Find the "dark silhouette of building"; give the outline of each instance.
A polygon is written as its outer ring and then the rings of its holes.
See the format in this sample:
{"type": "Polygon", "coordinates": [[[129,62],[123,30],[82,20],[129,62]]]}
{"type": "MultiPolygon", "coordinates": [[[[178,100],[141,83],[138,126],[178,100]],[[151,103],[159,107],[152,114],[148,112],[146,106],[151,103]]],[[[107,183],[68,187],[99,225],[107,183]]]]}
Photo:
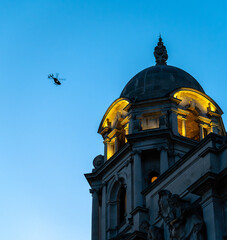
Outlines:
{"type": "Polygon", "coordinates": [[[216,102],[206,94],[200,84],[188,73],[176,67],[167,65],[168,54],[160,36],[155,52],[156,65],[143,70],[133,77],[124,88],[119,98],[112,103],[102,118],[98,131],[104,139],[104,155],[96,156],[93,162],[94,168],[91,173],[85,175],[91,187],[92,199],[92,240],[128,239],[201,239],[216,240],[227,239],[227,154],[226,133],[222,119],[223,112],[216,102]]]}

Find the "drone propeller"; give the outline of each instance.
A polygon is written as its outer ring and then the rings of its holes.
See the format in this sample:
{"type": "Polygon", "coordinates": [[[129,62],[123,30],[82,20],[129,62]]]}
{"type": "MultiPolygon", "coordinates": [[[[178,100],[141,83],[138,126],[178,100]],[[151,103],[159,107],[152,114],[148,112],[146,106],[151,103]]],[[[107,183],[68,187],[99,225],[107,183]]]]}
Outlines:
{"type": "Polygon", "coordinates": [[[59,74],[60,73],[56,73],[56,78],[58,78],[59,74]]]}
{"type": "Polygon", "coordinates": [[[60,78],[57,80],[62,81],[63,79],[63,81],[67,79],[64,78],[60,78]]]}

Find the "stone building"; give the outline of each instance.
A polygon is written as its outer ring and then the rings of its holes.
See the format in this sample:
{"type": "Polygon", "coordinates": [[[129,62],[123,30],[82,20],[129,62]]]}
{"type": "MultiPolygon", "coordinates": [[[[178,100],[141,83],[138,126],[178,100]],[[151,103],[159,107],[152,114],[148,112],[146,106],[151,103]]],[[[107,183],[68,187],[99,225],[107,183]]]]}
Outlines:
{"type": "Polygon", "coordinates": [[[154,52],[156,65],[143,70],[133,77],[124,88],[119,98],[112,103],[102,118],[98,131],[104,139],[104,155],[95,156],[93,163],[94,167],[91,173],[84,174],[91,187],[90,191],[92,195],[92,240],[137,239],[201,239],[216,240],[227,239],[227,145],[225,128],[221,117],[223,113],[221,109],[213,99],[206,94],[200,84],[188,73],[176,67],[170,66],[166,63],[168,57],[166,49],[160,37],[154,52]]]}

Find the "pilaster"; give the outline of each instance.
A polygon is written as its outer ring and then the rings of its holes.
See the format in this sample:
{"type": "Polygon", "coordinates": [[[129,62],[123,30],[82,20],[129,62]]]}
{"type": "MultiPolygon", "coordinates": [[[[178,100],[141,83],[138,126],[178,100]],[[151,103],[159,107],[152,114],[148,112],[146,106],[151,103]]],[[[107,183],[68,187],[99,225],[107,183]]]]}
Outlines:
{"type": "Polygon", "coordinates": [[[207,240],[219,239],[223,239],[223,220],[224,216],[223,213],[223,209],[220,201],[215,195],[212,190],[213,189],[209,189],[202,197],[202,201],[203,215],[207,230],[207,240]]]}
{"type": "Polygon", "coordinates": [[[133,169],[134,177],[133,191],[134,195],[134,208],[138,207],[143,205],[143,197],[141,193],[142,191],[142,173],[141,156],[141,151],[136,150],[136,151],[132,152],[134,153],[134,165],[133,169]]]}
{"type": "Polygon", "coordinates": [[[100,239],[99,236],[99,205],[98,193],[98,189],[96,189],[92,188],[91,190],[90,188],[90,192],[92,195],[92,238],[90,239],[94,240],[98,240],[100,239]]]}
{"type": "Polygon", "coordinates": [[[177,110],[173,109],[171,109],[170,120],[171,124],[171,128],[174,135],[179,135],[178,130],[178,125],[177,114],[177,110]]]}
{"type": "Polygon", "coordinates": [[[102,187],[102,210],[101,214],[102,218],[101,222],[102,220],[101,231],[101,238],[102,240],[106,240],[106,216],[107,218],[106,213],[106,184],[107,186],[106,182],[103,182],[102,187]]]}
{"type": "Polygon", "coordinates": [[[164,146],[162,147],[159,149],[158,149],[160,152],[160,174],[164,173],[168,168],[169,167],[168,160],[168,148],[164,146]]]}

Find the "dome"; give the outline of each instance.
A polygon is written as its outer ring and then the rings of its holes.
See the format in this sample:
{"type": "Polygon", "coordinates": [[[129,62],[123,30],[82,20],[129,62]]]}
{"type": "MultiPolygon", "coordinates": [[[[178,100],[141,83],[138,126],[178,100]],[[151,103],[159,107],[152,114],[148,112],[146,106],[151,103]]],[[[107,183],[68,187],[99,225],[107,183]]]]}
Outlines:
{"type": "Polygon", "coordinates": [[[133,77],[127,84],[124,88],[120,96],[125,98],[134,99],[137,101],[146,100],[156,98],[164,97],[176,89],[184,87],[185,88],[190,88],[198,90],[203,93],[205,93],[203,89],[196,79],[189,74],[183,70],[176,67],[171,66],[167,65],[157,65],[145,69],[140,72],[133,77]]]}
{"type": "Polygon", "coordinates": [[[143,70],[137,74],[130,80],[121,93],[120,97],[125,98],[133,99],[137,101],[146,100],[156,98],[164,97],[166,96],[176,89],[181,88],[190,88],[198,90],[204,94],[204,91],[200,84],[189,74],[181,69],[166,64],[168,57],[167,51],[164,45],[160,35],[159,40],[157,45],[154,50],[154,54],[156,61],[156,66],[149,67],[143,70]]]}

